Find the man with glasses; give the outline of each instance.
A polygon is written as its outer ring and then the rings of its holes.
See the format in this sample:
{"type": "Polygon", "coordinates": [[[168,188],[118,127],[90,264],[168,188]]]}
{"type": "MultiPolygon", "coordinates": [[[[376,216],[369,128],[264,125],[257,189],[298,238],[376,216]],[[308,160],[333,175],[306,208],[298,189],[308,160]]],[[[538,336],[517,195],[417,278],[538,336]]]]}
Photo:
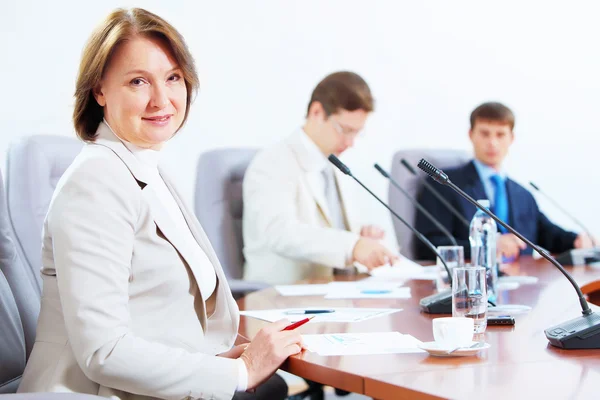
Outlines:
{"type": "Polygon", "coordinates": [[[327,158],[330,154],[340,155],[354,144],[374,107],[371,92],[366,82],[357,74],[350,72],[336,72],[324,78],[312,92],[304,125],[282,142],[259,153],[251,163],[246,172],[243,185],[243,233],[246,264],[244,278],[276,284],[290,284],[305,279],[331,276],[334,271],[352,271],[356,262],[370,269],[395,261],[398,256],[381,243],[385,233],[375,225],[357,226],[358,216],[345,186],[352,183],[330,164],[327,158]]]}

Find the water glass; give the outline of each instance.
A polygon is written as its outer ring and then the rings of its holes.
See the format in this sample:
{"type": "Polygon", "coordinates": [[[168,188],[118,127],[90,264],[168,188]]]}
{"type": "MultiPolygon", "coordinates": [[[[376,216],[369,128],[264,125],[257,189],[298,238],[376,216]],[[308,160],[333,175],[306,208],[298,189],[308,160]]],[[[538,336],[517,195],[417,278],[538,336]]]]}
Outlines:
{"type": "MultiPolygon", "coordinates": [[[[464,250],[462,246],[438,246],[437,248],[438,252],[447,265],[451,272],[453,268],[464,266],[464,250]]],[[[449,277],[443,264],[439,258],[437,258],[436,264],[438,268],[438,276],[436,282],[436,287],[438,291],[441,291],[450,289],[449,277]]]]}
{"type": "Polygon", "coordinates": [[[474,319],[474,334],[485,332],[487,325],[487,301],[486,278],[486,269],[482,267],[472,267],[458,267],[453,269],[452,286],[452,313],[453,317],[466,317],[474,319]]]}

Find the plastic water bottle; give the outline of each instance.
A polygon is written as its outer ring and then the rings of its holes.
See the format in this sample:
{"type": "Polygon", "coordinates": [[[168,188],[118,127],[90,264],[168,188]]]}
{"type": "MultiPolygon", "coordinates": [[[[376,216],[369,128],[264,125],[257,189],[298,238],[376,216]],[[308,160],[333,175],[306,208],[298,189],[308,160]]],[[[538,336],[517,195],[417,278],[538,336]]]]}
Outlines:
{"type": "MultiPolygon", "coordinates": [[[[497,228],[496,222],[484,212],[481,210],[477,210],[470,224],[470,233],[469,238],[471,250],[471,265],[485,267],[486,271],[487,294],[490,301],[495,302],[497,294],[496,290],[498,275],[496,259],[496,250],[497,228]]],[[[487,209],[491,208],[489,200],[478,200],[479,204],[487,209]]]]}

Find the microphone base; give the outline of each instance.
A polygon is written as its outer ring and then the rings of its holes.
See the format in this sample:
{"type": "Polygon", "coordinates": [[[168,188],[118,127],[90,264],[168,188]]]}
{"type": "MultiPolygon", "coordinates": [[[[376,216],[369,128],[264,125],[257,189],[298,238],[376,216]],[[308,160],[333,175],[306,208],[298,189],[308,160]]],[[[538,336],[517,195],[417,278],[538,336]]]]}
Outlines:
{"type": "Polygon", "coordinates": [[[594,263],[600,262],[600,247],[585,249],[573,249],[562,253],[555,258],[561,265],[568,265],[577,266],[588,265],[594,263]]]}
{"type": "Polygon", "coordinates": [[[545,330],[545,334],[551,345],[565,349],[600,349],[600,315],[593,313],[586,316],[581,316],[576,318],[552,327],[545,330]]]}
{"type": "Polygon", "coordinates": [[[452,314],[452,290],[447,290],[422,298],[420,301],[420,305],[421,311],[425,313],[436,314],[452,314]]]}

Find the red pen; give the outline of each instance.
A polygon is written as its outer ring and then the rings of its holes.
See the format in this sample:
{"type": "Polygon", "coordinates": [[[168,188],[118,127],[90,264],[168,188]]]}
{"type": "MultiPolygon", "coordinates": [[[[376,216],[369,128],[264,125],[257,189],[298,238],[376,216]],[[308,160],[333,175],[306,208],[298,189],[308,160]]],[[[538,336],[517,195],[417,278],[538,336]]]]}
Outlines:
{"type": "Polygon", "coordinates": [[[306,318],[291,324],[284,328],[283,331],[292,330],[293,330],[305,324],[315,317],[316,316],[313,316],[306,318]]]}

